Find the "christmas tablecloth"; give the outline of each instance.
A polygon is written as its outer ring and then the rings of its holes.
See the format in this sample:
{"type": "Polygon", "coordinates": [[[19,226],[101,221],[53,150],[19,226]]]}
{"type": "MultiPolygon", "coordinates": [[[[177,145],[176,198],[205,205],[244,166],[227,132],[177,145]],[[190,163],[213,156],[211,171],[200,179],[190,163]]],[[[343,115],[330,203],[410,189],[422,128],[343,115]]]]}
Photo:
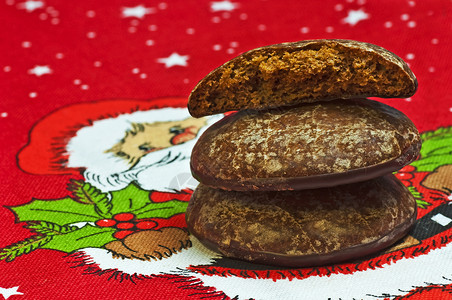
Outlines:
{"type": "Polygon", "coordinates": [[[0,295],[7,299],[452,299],[452,185],[452,132],[451,61],[452,6],[449,0],[418,1],[360,0],[290,1],[239,0],[225,1],[137,0],[104,1],[3,0],[0,5],[0,142],[0,205],[0,295]],[[197,183],[190,175],[188,164],[191,148],[200,134],[221,116],[192,120],[186,110],[187,97],[195,84],[211,70],[244,51],[263,45],[317,38],[355,39],[383,46],[406,60],[418,78],[419,90],[413,97],[405,99],[377,99],[400,110],[410,117],[421,132],[424,147],[418,160],[398,172],[397,176],[410,190],[418,202],[418,220],[408,236],[391,248],[372,256],[329,266],[292,269],[265,266],[228,259],[206,249],[185,230],[184,212],[191,194],[197,183]]]}

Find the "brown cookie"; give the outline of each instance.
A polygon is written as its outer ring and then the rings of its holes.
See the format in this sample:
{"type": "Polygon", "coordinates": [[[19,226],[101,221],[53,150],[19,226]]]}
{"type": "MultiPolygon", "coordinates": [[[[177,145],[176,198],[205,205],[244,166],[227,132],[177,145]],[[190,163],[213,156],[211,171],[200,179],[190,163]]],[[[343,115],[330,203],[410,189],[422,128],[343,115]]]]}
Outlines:
{"type": "Polygon", "coordinates": [[[349,40],[311,40],[292,43],[285,43],[258,48],[247,52],[231,60],[214,70],[198,83],[189,97],[188,107],[192,116],[197,117],[230,111],[246,109],[259,109],[299,104],[341,98],[383,97],[387,98],[412,96],[417,88],[417,79],[403,60],[391,52],[381,47],[371,44],[349,40]]]}
{"type": "Polygon", "coordinates": [[[192,234],[210,249],[219,252],[225,256],[265,264],[293,267],[301,267],[334,263],[370,254],[388,247],[406,234],[416,219],[416,201],[406,187],[391,174],[373,180],[330,188],[296,191],[272,192],[238,192],[213,189],[201,184],[196,189],[187,208],[186,217],[188,227],[192,234]]]}
{"type": "Polygon", "coordinates": [[[294,190],[333,186],[372,179],[395,171],[410,163],[418,156],[421,145],[419,133],[411,121],[401,112],[382,103],[366,99],[350,99],[329,101],[270,110],[252,111],[242,111],[227,117],[212,126],[201,136],[193,149],[191,159],[191,168],[193,176],[205,185],[221,189],[242,191],[253,190],[294,190]]]}

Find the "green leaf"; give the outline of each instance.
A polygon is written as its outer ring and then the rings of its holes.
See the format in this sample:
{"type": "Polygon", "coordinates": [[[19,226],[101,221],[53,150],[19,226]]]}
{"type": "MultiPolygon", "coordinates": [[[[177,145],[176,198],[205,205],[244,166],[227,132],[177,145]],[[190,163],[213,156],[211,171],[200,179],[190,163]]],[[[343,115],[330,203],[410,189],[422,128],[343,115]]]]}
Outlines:
{"type": "Polygon", "coordinates": [[[152,203],[149,197],[150,192],[142,189],[134,182],[132,182],[125,188],[121,190],[111,192],[112,197],[111,202],[113,206],[111,213],[114,214],[126,212],[133,212],[138,210],[152,203]]]}
{"type": "Polygon", "coordinates": [[[29,229],[30,229],[34,232],[49,236],[56,235],[65,234],[69,232],[71,232],[78,229],[77,227],[73,226],[61,226],[57,224],[49,222],[39,221],[41,222],[31,222],[25,227],[29,229]]]}
{"type": "Polygon", "coordinates": [[[418,172],[432,172],[437,168],[443,165],[452,164],[452,151],[451,154],[447,155],[432,156],[430,157],[421,159],[417,161],[414,161],[414,162],[410,164],[415,167],[418,172]]]}
{"type": "Polygon", "coordinates": [[[81,222],[94,222],[98,220],[99,216],[92,205],[81,204],[68,197],[66,198],[50,201],[34,199],[31,203],[18,206],[8,207],[15,212],[19,221],[40,221],[51,222],[60,225],[64,225],[81,222]]]}
{"type": "Polygon", "coordinates": [[[90,204],[95,206],[95,210],[101,217],[106,218],[110,218],[112,214],[110,212],[112,208],[112,204],[111,204],[107,194],[102,192],[95,187],[88,183],[81,180],[72,180],[68,186],[68,190],[72,192],[74,196],[74,200],[81,203],[86,204],[90,204]]]}
{"type": "Polygon", "coordinates": [[[189,202],[176,200],[167,201],[167,202],[157,203],[153,203],[133,212],[137,219],[148,218],[168,218],[176,214],[185,212],[189,202]]]}
{"type": "Polygon", "coordinates": [[[155,217],[162,218],[167,218],[180,213],[185,212],[188,202],[184,201],[174,200],[163,202],[154,202],[150,200],[150,192],[140,188],[136,183],[133,182],[124,189],[111,192],[112,198],[111,202],[113,206],[111,212],[114,214],[128,212],[135,214],[137,219],[144,218],[151,218],[155,217]]]}
{"type": "Polygon", "coordinates": [[[424,200],[423,199],[423,195],[413,186],[409,186],[408,189],[411,193],[415,199],[418,207],[424,209],[431,205],[432,204],[424,200]]]}
{"type": "Polygon", "coordinates": [[[417,187],[411,186],[406,187],[408,188],[408,189],[411,193],[415,199],[421,199],[423,197],[421,193],[415,188],[417,187]]]}
{"type": "Polygon", "coordinates": [[[0,260],[5,260],[9,262],[13,261],[15,258],[24,254],[27,254],[36,249],[40,248],[52,240],[52,236],[46,236],[36,235],[2,249],[0,252],[0,260]]]}
{"type": "Polygon", "coordinates": [[[154,202],[149,199],[150,192],[142,189],[133,183],[122,190],[113,192],[109,195],[100,192],[91,186],[80,181],[73,181],[69,189],[73,192],[75,199],[68,197],[55,200],[41,200],[35,199],[29,203],[24,205],[9,207],[16,215],[19,221],[28,222],[27,228],[40,234],[3,249],[0,253],[0,259],[12,260],[17,256],[28,253],[38,248],[52,249],[67,252],[71,252],[88,247],[101,247],[110,242],[116,240],[112,235],[116,230],[115,228],[94,226],[87,224],[81,228],[68,225],[73,223],[86,222],[95,222],[101,217],[111,216],[118,213],[131,212],[139,219],[148,218],[167,218],[185,212],[188,202],[184,201],[174,200],[163,202],[154,202]],[[110,197],[111,201],[106,202],[110,197]]]}
{"type": "Polygon", "coordinates": [[[434,131],[427,131],[422,133],[421,135],[421,139],[424,140],[431,139],[440,136],[452,134],[452,126],[450,127],[441,127],[434,131]]]}
{"type": "Polygon", "coordinates": [[[96,247],[98,248],[116,239],[111,235],[115,232],[115,228],[111,228],[99,227],[86,224],[85,226],[74,231],[65,234],[52,236],[52,240],[42,246],[42,248],[49,249],[58,250],[63,251],[69,253],[83,248],[92,247],[96,247]]]}
{"type": "Polygon", "coordinates": [[[422,172],[431,172],[441,165],[452,164],[452,127],[443,127],[445,128],[440,128],[435,131],[431,131],[427,132],[421,134],[421,138],[423,143],[420,153],[421,155],[419,159],[410,164],[416,167],[417,171],[422,172]]]}
{"type": "Polygon", "coordinates": [[[424,209],[431,205],[432,204],[424,200],[418,199],[416,199],[416,203],[418,207],[424,209]]]}

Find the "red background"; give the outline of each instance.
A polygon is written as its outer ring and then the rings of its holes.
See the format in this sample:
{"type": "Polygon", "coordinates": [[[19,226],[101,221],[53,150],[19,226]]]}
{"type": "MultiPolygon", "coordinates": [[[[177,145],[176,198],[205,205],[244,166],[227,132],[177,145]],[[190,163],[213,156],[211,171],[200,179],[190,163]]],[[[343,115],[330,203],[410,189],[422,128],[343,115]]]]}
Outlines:
{"type": "MultiPolygon", "coordinates": [[[[0,181],[0,205],[16,205],[28,202],[33,198],[44,199],[56,199],[67,195],[66,184],[70,176],[31,175],[21,171],[16,163],[16,154],[27,142],[29,132],[35,123],[56,109],[76,103],[105,99],[149,99],[173,96],[187,97],[196,83],[212,69],[242,52],[260,46],[282,42],[321,38],[355,39],[380,45],[399,55],[409,63],[419,82],[419,91],[410,99],[390,99],[382,101],[399,109],[410,117],[421,132],[452,124],[451,72],[451,33],[452,29],[451,2],[447,0],[423,1],[330,0],[326,1],[232,1],[237,7],[231,11],[212,11],[211,1],[104,1],[44,1],[42,7],[29,11],[23,8],[23,1],[3,0],[0,4],[0,42],[1,46],[0,65],[0,181]],[[156,60],[170,56],[173,52],[189,56],[186,66],[175,66],[167,68],[156,60]],[[142,18],[121,16],[122,8],[143,5],[152,11],[142,18]],[[353,25],[343,22],[350,10],[361,10],[368,14],[368,18],[353,25]],[[51,68],[51,73],[37,76],[28,72],[37,65],[51,68]]],[[[60,252],[39,250],[10,263],[0,262],[0,287],[20,286],[19,291],[25,291],[35,299],[56,298],[61,291],[66,291],[66,299],[74,299],[79,291],[89,289],[92,298],[108,295],[96,288],[105,282],[104,278],[92,276],[88,280],[78,272],[68,268],[60,252]]],[[[29,236],[28,230],[22,229],[21,224],[14,224],[14,215],[7,208],[0,208],[0,248],[29,236]]],[[[121,289],[131,288],[127,299],[142,298],[147,288],[133,289],[131,283],[112,282],[109,287],[112,297],[121,289]]],[[[172,292],[175,298],[183,298],[191,292],[178,289],[172,292]]],[[[158,279],[148,285],[159,285],[158,279]]]]}

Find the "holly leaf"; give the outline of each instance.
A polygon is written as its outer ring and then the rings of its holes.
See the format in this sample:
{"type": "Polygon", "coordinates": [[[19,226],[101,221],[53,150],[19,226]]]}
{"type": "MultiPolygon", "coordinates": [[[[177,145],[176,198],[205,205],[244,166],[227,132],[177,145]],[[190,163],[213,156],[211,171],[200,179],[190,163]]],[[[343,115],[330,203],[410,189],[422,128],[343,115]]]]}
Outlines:
{"type": "Polygon", "coordinates": [[[98,227],[87,224],[83,227],[68,233],[59,235],[52,236],[52,239],[41,247],[47,249],[58,250],[69,253],[83,248],[92,247],[99,248],[116,239],[111,235],[116,231],[114,228],[98,227]]]}
{"type": "Polygon", "coordinates": [[[426,132],[421,134],[422,143],[422,147],[420,153],[420,158],[416,161],[410,164],[415,166],[418,172],[430,172],[434,171],[437,167],[448,164],[452,164],[452,127],[445,127],[432,131],[426,132]]]}
{"type": "Polygon", "coordinates": [[[87,224],[81,228],[74,226],[61,226],[53,223],[45,222],[34,222],[27,225],[28,228],[41,234],[36,235],[19,242],[6,247],[0,251],[0,260],[12,261],[17,257],[21,255],[30,253],[30,252],[39,248],[57,250],[67,252],[71,252],[88,247],[101,247],[107,243],[116,239],[111,235],[116,231],[114,228],[108,228],[98,227],[87,224]]]}
{"type": "Polygon", "coordinates": [[[61,226],[57,224],[49,222],[39,221],[41,222],[31,222],[25,226],[27,228],[32,230],[33,232],[41,234],[50,236],[64,234],[78,229],[77,227],[73,226],[65,225],[67,226],[61,226]]]}
{"type": "Polygon", "coordinates": [[[132,182],[125,188],[121,190],[111,192],[111,200],[112,208],[111,213],[114,214],[128,212],[133,212],[141,209],[149,204],[153,203],[149,196],[150,192],[142,189],[134,182],[132,182]]]}
{"type": "Polygon", "coordinates": [[[66,225],[81,222],[94,222],[99,219],[99,216],[95,210],[94,206],[79,203],[68,197],[65,198],[51,201],[35,199],[29,203],[18,206],[13,206],[7,207],[15,213],[19,221],[40,221],[51,222],[60,225],[66,225]]]}
{"type": "Polygon", "coordinates": [[[0,259],[12,260],[17,256],[28,253],[39,248],[57,250],[69,253],[87,247],[101,247],[110,242],[116,240],[112,235],[117,229],[110,227],[100,227],[87,224],[80,228],[68,225],[83,222],[94,222],[105,216],[111,216],[115,214],[129,212],[133,213],[137,219],[154,218],[167,218],[185,212],[188,202],[177,200],[162,202],[153,202],[150,198],[150,192],[142,189],[133,183],[122,190],[113,192],[109,195],[102,193],[88,184],[78,181],[73,181],[69,189],[73,192],[75,199],[68,197],[55,200],[41,200],[35,199],[28,204],[9,207],[16,214],[18,221],[28,222],[26,227],[39,234],[16,244],[11,245],[0,252],[0,259]],[[110,197],[111,201],[106,202],[110,197]]]}
{"type": "Polygon", "coordinates": [[[174,200],[163,202],[153,202],[150,198],[150,192],[142,189],[135,183],[133,182],[124,189],[111,192],[112,198],[111,203],[113,206],[111,212],[113,214],[128,212],[134,214],[137,219],[146,218],[167,218],[185,211],[189,202],[184,201],[174,200]]]}
{"type": "Polygon", "coordinates": [[[53,238],[50,236],[46,236],[36,235],[19,242],[6,247],[0,250],[0,260],[5,260],[8,262],[12,262],[15,258],[24,254],[27,254],[36,249],[40,248],[51,240],[53,238]]]}
{"type": "Polygon", "coordinates": [[[189,202],[176,200],[172,200],[166,202],[158,203],[154,203],[147,205],[147,206],[133,212],[137,219],[150,218],[168,218],[176,214],[185,212],[189,202]]]}
{"type": "Polygon", "coordinates": [[[68,190],[72,192],[74,196],[74,200],[81,203],[86,204],[94,205],[96,211],[101,217],[106,218],[110,218],[112,214],[110,212],[112,208],[112,204],[111,204],[107,194],[102,192],[98,189],[87,182],[80,180],[72,180],[68,186],[68,190]]]}

